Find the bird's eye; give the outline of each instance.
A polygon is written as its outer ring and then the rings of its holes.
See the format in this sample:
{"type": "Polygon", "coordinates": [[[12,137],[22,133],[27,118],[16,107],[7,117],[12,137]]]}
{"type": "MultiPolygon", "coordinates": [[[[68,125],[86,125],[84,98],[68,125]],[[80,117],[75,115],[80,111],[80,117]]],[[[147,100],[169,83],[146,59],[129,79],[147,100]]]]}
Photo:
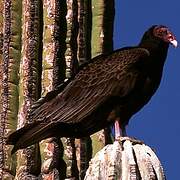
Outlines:
{"type": "Polygon", "coordinates": [[[168,33],[167,29],[166,31],[165,29],[162,33],[163,35],[167,35],[168,33]]]}
{"type": "Polygon", "coordinates": [[[159,31],[157,31],[157,35],[159,36],[163,36],[168,34],[168,33],[167,29],[159,29],[159,31]]]}

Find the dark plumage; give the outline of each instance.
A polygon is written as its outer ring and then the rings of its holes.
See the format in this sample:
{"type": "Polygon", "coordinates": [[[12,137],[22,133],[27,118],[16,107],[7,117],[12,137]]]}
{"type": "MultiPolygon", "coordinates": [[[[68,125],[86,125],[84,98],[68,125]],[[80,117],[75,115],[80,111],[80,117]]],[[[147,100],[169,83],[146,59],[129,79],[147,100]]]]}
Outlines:
{"type": "Polygon", "coordinates": [[[21,148],[24,148],[41,140],[52,136],[67,137],[74,137],[78,138],[87,136],[109,125],[119,118],[122,127],[126,126],[131,116],[141,109],[150,99],[157,89],[160,83],[164,64],[167,54],[169,43],[171,43],[175,46],[177,46],[177,42],[173,34],[164,26],[153,26],[145,33],[139,45],[135,47],[128,47],[117,50],[108,55],[101,55],[94,58],[90,63],[83,67],[75,77],[62,85],[56,90],[47,94],[47,96],[39,100],[32,108],[30,117],[34,122],[29,124],[13,133],[8,138],[7,143],[15,145],[12,153],[21,148]]]}

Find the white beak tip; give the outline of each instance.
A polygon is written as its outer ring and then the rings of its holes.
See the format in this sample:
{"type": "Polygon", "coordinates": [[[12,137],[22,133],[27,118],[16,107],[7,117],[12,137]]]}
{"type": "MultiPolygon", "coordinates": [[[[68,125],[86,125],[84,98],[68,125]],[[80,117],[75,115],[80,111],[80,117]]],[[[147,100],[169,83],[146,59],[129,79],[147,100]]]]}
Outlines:
{"type": "Polygon", "coordinates": [[[176,48],[178,46],[178,42],[177,42],[175,39],[169,42],[176,48]]]}

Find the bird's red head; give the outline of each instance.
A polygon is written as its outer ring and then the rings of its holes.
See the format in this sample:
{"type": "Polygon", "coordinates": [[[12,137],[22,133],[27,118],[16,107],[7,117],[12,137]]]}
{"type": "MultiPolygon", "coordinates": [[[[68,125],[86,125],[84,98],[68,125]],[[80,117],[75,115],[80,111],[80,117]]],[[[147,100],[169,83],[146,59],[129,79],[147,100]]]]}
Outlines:
{"type": "Polygon", "coordinates": [[[174,47],[177,47],[177,43],[178,44],[176,39],[172,32],[165,26],[159,25],[161,26],[155,26],[153,30],[153,32],[154,36],[159,38],[165,42],[172,44],[174,47]]]}

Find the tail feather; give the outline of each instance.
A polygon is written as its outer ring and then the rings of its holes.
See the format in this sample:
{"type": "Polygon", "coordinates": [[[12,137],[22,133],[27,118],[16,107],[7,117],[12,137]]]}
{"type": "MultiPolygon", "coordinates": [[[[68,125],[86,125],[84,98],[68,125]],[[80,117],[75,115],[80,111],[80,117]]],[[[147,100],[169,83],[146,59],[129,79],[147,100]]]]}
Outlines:
{"type": "Polygon", "coordinates": [[[50,128],[43,125],[44,124],[37,123],[29,124],[18,130],[11,134],[8,138],[6,142],[6,144],[14,145],[13,150],[12,148],[11,154],[15,153],[18,149],[26,148],[27,147],[33,144],[37,143],[43,139],[53,136],[53,132],[51,129],[49,132],[48,128],[50,128]]]}
{"type": "Polygon", "coordinates": [[[6,141],[6,144],[13,145],[16,143],[23,134],[34,126],[34,124],[28,124],[26,125],[22,128],[16,131],[9,135],[6,141]]]}
{"type": "MultiPolygon", "coordinates": [[[[7,144],[9,144],[14,145],[13,150],[12,148],[11,154],[15,153],[18,149],[22,149],[27,147],[33,144],[37,143],[42,140],[51,137],[68,137],[79,138],[87,136],[91,133],[88,133],[98,129],[95,129],[93,130],[94,125],[92,128],[89,123],[61,123],[63,122],[55,123],[51,122],[46,124],[42,122],[34,122],[36,123],[29,124],[11,134],[8,138],[7,140],[7,144]]],[[[96,127],[101,127],[99,126],[98,126],[96,127]]]]}

